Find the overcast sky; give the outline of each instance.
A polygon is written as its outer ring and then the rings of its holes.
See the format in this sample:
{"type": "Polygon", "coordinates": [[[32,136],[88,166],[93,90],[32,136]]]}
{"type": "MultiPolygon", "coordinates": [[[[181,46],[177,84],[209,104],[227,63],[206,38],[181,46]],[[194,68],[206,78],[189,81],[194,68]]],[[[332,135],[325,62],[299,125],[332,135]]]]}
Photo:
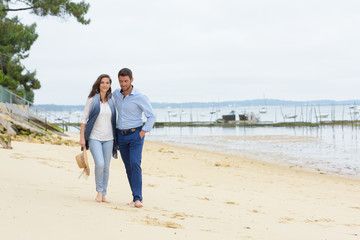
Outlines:
{"type": "Polygon", "coordinates": [[[82,25],[71,18],[64,20],[53,17],[40,18],[34,15],[20,15],[24,22],[29,23],[36,22],[39,37],[30,51],[30,56],[24,63],[29,70],[35,70],[43,88],[35,91],[35,104],[55,104],[84,105],[93,83],[100,74],[108,73],[113,79],[112,89],[118,88],[117,73],[123,66],[132,69],[134,74],[134,86],[147,95],[152,102],[224,101],[269,98],[289,100],[307,100],[328,99],[343,100],[360,99],[360,0],[344,0],[340,1],[324,0],[183,0],[136,0],[130,1],[108,0],[96,1],[87,1],[91,6],[87,15],[91,20],[90,25],[82,25]]]}

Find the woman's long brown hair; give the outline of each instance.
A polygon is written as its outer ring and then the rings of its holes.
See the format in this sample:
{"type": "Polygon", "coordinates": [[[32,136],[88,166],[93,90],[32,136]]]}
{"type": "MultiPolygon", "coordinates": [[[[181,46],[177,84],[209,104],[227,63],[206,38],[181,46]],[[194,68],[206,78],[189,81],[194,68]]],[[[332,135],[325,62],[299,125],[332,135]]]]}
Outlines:
{"type": "MultiPolygon", "coordinates": [[[[101,74],[97,79],[94,84],[93,83],[92,89],[88,97],[89,98],[93,97],[95,94],[100,93],[100,84],[102,79],[104,78],[108,78],[110,81],[110,86],[112,82],[112,81],[109,75],[107,74],[101,74]]],[[[106,102],[110,97],[111,99],[112,94],[111,85],[105,96],[106,102]]]]}

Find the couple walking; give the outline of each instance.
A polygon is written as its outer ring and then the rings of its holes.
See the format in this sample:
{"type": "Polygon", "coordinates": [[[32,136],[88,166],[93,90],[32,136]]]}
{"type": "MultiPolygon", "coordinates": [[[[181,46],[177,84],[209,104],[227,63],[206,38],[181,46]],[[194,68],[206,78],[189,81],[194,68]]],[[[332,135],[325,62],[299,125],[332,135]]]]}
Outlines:
{"type": "Polygon", "coordinates": [[[155,122],[155,115],[153,110],[147,97],[132,86],[133,78],[132,71],[127,68],[122,68],[118,74],[118,80],[121,88],[112,92],[111,87],[112,82],[110,76],[106,74],[100,75],[93,85],[92,89],[88,97],[81,120],[80,145],[86,149],[90,148],[95,164],[95,178],[97,195],[95,200],[99,202],[109,202],[106,197],[109,174],[109,169],[111,157],[117,158],[117,149],[119,149],[126,171],[133,198],[129,205],[136,207],[142,207],[142,173],[141,166],[142,152],[145,134],[151,130],[155,122]],[[142,114],[144,113],[147,120],[143,127],[142,114]]]}

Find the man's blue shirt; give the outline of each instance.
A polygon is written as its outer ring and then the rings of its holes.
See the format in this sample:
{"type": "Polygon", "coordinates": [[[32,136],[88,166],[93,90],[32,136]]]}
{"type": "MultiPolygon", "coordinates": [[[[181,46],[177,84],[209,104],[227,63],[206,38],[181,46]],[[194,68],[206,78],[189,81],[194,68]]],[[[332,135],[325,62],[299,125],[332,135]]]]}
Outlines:
{"type": "Polygon", "coordinates": [[[115,90],[112,94],[115,100],[118,113],[117,123],[116,125],[117,129],[123,130],[128,129],[135,128],[143,125],[142,115],[143,111],[147,120],[145,124],[142,129],[143,130],[149,132],[152,128],[156,120],[155,114],[149,101],[147,97],[135,88],[132,89],[131,93],[124,98],[124,96],[120,88],[115,90]]]}

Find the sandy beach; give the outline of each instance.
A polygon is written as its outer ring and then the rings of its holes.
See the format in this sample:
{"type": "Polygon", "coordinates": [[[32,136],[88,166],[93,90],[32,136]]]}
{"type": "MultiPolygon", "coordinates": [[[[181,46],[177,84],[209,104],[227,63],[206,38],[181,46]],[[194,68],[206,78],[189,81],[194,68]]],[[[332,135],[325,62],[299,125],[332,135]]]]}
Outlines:
{"type": "Polygon", "coordinates": [[[75,156],[81,149],[77,146],[53,145],[12,141],[13,150],[0,148],[0,229],[1,239],[160,239],[292,239],[337,240],[360,239],[360,181],[352,179],[326,175],[265,163],[254,159],[250,159],[145,141],[143,156],[143,186],[144,206],[141,210],[125,204],[132,199],[123,164],[121,159],[112,159],[108,192],[109,204],[95,202],[94,164],[90,152],[88,152],[91,169],[91,173],[88,179],[78,178],[81,172],[75,161],[75,156]]]}

